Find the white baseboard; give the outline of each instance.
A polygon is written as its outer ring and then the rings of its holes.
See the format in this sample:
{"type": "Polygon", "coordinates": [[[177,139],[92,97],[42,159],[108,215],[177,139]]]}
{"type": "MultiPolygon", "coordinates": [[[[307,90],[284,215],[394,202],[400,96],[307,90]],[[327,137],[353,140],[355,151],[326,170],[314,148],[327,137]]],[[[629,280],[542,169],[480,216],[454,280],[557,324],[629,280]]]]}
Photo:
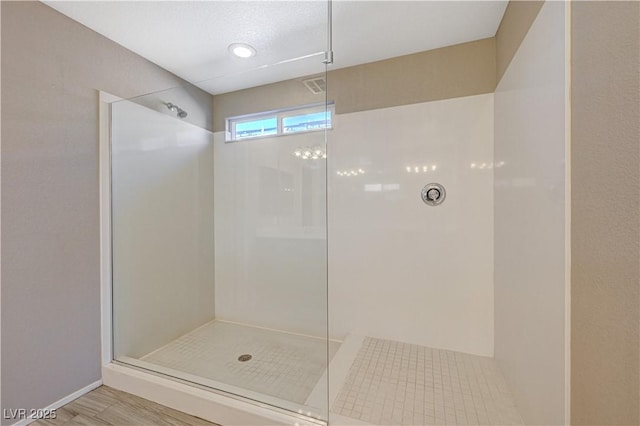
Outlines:
{"type": "MultiPolygon", "coordinates": [[[[84,387],[61,399],[53,403],[41,410],[41,411],[54,410],[59,408],[69,403],[78,398],[102,385],[102,380],[99,380],[84,387]]],[[[16,422],[11,426],[25,426],[31,424],[39,419],[33,417],[29,417],[16,422]]]]}

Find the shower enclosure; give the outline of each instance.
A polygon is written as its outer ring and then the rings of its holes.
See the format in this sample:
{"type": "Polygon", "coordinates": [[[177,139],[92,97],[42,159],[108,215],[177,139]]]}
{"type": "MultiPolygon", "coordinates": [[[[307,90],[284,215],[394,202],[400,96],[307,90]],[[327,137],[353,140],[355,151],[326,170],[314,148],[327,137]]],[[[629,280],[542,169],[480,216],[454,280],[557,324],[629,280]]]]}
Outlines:
{"type": "MultiPolygon", "coordinates": [[[[199,392],[281,415],[281,423],[405,425],[482,424],[562,423],[567,414],[564,220],[565,74],[565,5],[546,1],[496,87],[494,35],[506,6],[501,2],[404,2],[400,11],[396,2],[335,2],[332,12],[344,35],[359,18],[362,34],[333,64],[331,3],[321,2],[219,2],[216,12],[236,19],[237,28],[222,36],[225,56],[211,62],[212,77],[197,83],[111,103],[109,144],[111,343],[107,361],[199,392]],[[366,49],[379,32],[365,16],[389,16],[400,40],[411,41],[415,33],[402,27],[423,28],[422,18],[438,15],[494,17],[486,35],[460,44],[456,32],[436,50],[401,51],[401,43],[366,49]],[[282,16],[296,17],[294,37],[274,29],[282,16]]],[[[192,410],[209,419],[226,424],[208,412],[192,410]]],[[[158,403],[173,401],[160,395],[158,403]]]]}

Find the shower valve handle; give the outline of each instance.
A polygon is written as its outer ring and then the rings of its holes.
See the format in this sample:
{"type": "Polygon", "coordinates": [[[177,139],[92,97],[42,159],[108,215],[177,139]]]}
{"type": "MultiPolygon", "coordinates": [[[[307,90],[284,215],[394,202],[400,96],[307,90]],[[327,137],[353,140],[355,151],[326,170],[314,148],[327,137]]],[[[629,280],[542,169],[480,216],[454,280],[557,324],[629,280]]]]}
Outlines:
{"type": "Polygon", "coordinates": [[[444,188],[441,184],[435,183],[431,183],[422,188],[421,197],[424,203],[431,206],[436,206],[442,203],[446,196],[446,192],[444,188]]]}

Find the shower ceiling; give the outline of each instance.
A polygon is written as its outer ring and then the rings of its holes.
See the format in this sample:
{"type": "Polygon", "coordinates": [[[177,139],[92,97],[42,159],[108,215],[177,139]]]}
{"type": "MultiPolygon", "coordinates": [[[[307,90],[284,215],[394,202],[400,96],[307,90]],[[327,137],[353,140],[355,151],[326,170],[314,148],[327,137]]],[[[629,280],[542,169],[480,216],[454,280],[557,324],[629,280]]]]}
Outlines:
{"type": "MultiPolygon", "coordinates": [[[[44,1],[51,7],[214,95],[291,78],[318,73],[326,44],[326,1],[44,1]],[[257,55],[247,60],[229,55],[228,45],[239,42],[247,43],[256,48],[257,55]]],[[[335,62],[331,67],[340,68],[494,36],[506,8],[507,1],[334,1],[333,13],[335,62]]]]}

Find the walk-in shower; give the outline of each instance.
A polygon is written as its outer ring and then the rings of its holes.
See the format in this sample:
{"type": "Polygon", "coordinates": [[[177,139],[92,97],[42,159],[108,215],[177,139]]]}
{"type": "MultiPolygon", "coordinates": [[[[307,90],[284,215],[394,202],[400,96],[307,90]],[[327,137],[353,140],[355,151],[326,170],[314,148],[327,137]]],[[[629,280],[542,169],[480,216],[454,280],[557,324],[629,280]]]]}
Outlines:
{"type": "Polygon", "coordinates": [[[210,73],[195,84],[110,103],[110,215],[112,323],[112,360],[117,364],[240,403],[276,412],[290,424],[320,423],[393,425],[458,424],[523,424],[523,418],[543,422],[564,418],[564,221],[563,163],[564,121],[564,44],[543,41],[564,36],[564,5],[545,3],[510,65],[496,78],[495,35],[506,5],[501,2],[406,2],[338,2],[333,5],[335,62],[330,65],[331,15],[325,2],[215,2],[181,7],[211,8],[235,21],[237,28],[220,35],[219,56],[210,60],[210,73]],[[430,16],[459,16],[455,24],[464,29],[467,16],[481,16],[484,29],[448,37],[426,31],[423,20],[430,16]],[[378,38],[378,48],[366,47],[383,32],[373,22],[348,25],[369,16],[387,17],[396,37],[413,45],[414,51],[378,38]],[[239,34],[252,34],[253,56],[233,56],[228,47],[238,42],[239,34]],[[549,143],[552,156],[533,155],[539,139],[549,143]],[[522,207],[537,199],[542,215],[522,207]],[[531,128],[545,129],[545,135],[531,136],[531,128]],[[530,260],[533,251],[542,267],[536,268],[530,260]],[[418,44],[416,37],[440,43],[418,44]],[[276,31],[286,25],[291,34],[276,31]]]}

